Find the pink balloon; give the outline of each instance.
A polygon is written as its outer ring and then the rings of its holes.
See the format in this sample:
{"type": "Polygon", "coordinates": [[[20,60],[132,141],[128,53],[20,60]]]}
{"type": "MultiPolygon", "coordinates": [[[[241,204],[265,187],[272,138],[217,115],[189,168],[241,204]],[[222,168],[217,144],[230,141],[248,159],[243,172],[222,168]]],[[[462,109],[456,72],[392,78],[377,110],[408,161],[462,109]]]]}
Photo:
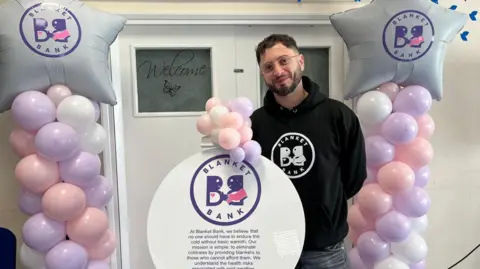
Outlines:
{"type": "Polygon", "coordinates": [[[9,139],[9,141],[16,155],[23,158],[23,157],[36,153],[35,144],[35,134],[33,133],[28,132],[25,130],[21,128],[15,128],[11,133],[9,139]]]}
{"type": "Polygon", "coordinates": [[[348,212],[347,221],[351,228],[355,230],[356,232],[361,233],[374,229],[374,222],[370,220],[365,218],[360,210],[360,208],[358,204],[354,204],[349,210],[348,212]]]}
{"type": "Polygon", "coordinates": [[[240,133],[236,130],[232,128],[221,128],[219,132],[218,139],[218,143],[223,149],[228,150],[234,149],[240,145],[241,138],[240,133]]]}
{"type": "Polygon", "coordinates": [[[55,105],[56,107],[66,98],[72,95],[72,93],[70,89],[64,85],[52,85],[47,91],[47,95],[52,101],[55,105]]]}
{"type": "Polygon", "coordinates": [[[222,105],[222,103],[220,99],[215,97],[213,97],[208,100],[207,101],[205,106],[205,110],[208,112],[210,112],[210,110],[214,107],[218,105],[222,105]]]}
{"type": "Polygon", "coordinates": [[[54,220],[59,221],[70,221],[77,218],[81,216],[86,207],[86,197],[82,189],[72,184],[66,183],[58,183],[46,191],[43,197],[42,201],[42,205],[45,215],[54,220]]]}
{"type": "Polygon", "coordinates": [[[230,112],[220,119],[220,127],[225,128],[231,128],[236,130],[242,127],[243,123],[243,119],[242,115],[236,112],[230,112]]]}
{"type": "Polygon", "coordinates": [[[435,125],[434,121],[429,114],[424,114],[421,116],[416,118],[416,119],[418,126],[418,131],[417,136],[428,140],[429,139],[431,138],[435,130],[435,125]]]}
{"type": "Polygon", "coordinates": [[[379,184],[369,184],[362,187],[357,196],[357,202],[360,207],[362,213],[365,217],[373,219],[374,218],[389,211],[392,207],[392,196],[383,191],[379,184]]]}
{"type": "Polygon", "coordinates": [[[359,235],[355,230],[351,229],[349,229],[349,231],[347,235],[347,236],[350,240],[354,246],[356,246],[359,235]]]}
{"type": "Polygon", "coordinates": [[[208,114],[204,114],[197,119],[197,125],[196,123],[197,128],[197,131],[204,135],[210,135],[214,127],[213,123],[212,123],[209,115],[208,114]]]}
{"type": "Polygon", "coordinates": [[[107,231],[104,236],[100,238],[100,240],[96,242],[92,245],[87,248],[89,259],[94,260],[102,260],[108,258],[112,254],[116,247],[116,239],[114,234],[111,230],[107,230],[107,231]]]}
{"type": "Polygon", "coordinates": [[[380,86],[379,91],[384,93],[391,99],[392,103],[395,99],[400,90],[400,87],[396,84],[392,82],[388,82],[380,86]]]}
{"type": "Polygon", "coordinates": [[[251,128],[245,125],[244,125],[237,131],[239,132],[241,137],[240,144],[243,144],[248,141],[252,139],[253,135],[253,132],[251,128]]]}
{"type": "Polygon", "coordinates": [[[88,246],[94,243],[104,236],[107,231],[109,227],[108,218],[105,213],[101,209],[90,207],[86,208],[82,215],[77,218],[67,222],[67,234],[71,240],[84,246],[88,246]]]}
{"type": "Polygon", "coordinates": [[[36,154],[32,154],[27,156],[20,160],[15,169],[15,177],[24,188],[34,193],[42,193],[52,186],[60,181],[59,170],[57,162],[50,161],[36,154]]]}
{"type": "Polygon", "coordinates": [[[399,145],[396,148],[395,152],[396,156],[395,155],[395,160],[402,162],[410,166],[413,170],[417,170],[424,166],[428,165],[433,158],[434,152],[430,142],[423,138],[417,137],[411,142],[407,144],[399,145]]]}
{"type": "Polygon", "coordinates": [[[392,162],[388,163],[379,169],[377,176],[377,180],[379,184],[386,193],[394,194],[410,190],[413,186],[415,181],[415,173],[407,164],[397,161],[392,162]]]}

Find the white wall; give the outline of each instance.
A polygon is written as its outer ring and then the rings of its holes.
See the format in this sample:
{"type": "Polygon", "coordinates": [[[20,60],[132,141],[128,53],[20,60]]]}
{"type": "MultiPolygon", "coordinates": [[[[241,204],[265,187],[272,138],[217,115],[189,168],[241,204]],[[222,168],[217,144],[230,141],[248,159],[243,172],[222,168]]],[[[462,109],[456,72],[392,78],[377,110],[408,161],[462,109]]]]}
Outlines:
{"type": "MultiPolygon", "coordinates": [[[[480,24],[468,21],[466,29],[470,31],[469,42],[463,42],[458,38],[449,46],[444,69],[444,83],[445,93],[444,100],[439,103],[435,103],[431,114],[436,122],[436,132],[432,140],[435,151],[435,157],[432,163],[432,180],[428,188],[432,201],[432,207],[429,215],[431,223],[426,238],[430,248],[428,263],[428,269],[445,269],[462,257],[480,242],[480,185],[480,106],[478,102],[480,94],[480,24]]],[[[93,6],[113,13],[134,12],[173,12],[245,13],[252,10],[261,13],[271,12],[276,13],[312,13],[316,12],[329,14],[360,6],[354,2],[318,3],[306,3],[299,5],[293,0],[275,4],[273,0],[268,3],[240,3],[230,4],[220,3],[184,4],[180,3],[104,2],[87,2],[93,6]]],[[[13,126],[8,113],[0,118],[0,191],[0,226],[10,228],[20,237],[22,225],[26,219],[18,210],[16,204],[16,194],[18,187],[13,177],[13,171],[18,160],[11,151],[8,142],[8,136],[13,126]]],[[[458,5],[458,10],[468,13],[478,6],[478,1],[442,0],[441,4],[447,7],[453,4],[458,5]]],[[[454,269],[469,269],[480,268],[480,253],[476,253],[454,269]]]]}

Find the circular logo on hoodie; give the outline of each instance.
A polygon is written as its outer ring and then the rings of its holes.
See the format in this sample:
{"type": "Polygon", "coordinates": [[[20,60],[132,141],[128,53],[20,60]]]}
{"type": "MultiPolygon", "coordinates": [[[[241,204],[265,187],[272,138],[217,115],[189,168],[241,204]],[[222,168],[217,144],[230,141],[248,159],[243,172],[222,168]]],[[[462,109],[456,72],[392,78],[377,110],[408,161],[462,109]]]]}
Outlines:
{"type": "Polygon", "coordinates": [[[281,168],[289,178],[294,179],[300,178],[308,173],[313,166],[315,158],[315,153],[313,145],[309,138],[302,134],[292,132],[290,133],[286,133],[281,136],[274,145],[271,152],[271,160],[281,168]]]}

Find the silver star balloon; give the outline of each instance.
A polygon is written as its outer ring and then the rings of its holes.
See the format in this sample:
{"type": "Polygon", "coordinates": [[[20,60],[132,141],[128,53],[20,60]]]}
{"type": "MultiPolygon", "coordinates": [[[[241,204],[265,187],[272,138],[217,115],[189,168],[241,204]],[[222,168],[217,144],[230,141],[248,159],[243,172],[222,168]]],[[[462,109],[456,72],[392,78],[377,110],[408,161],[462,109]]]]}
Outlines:
{"type": "Polygon", "coordinates": [[[333,26],[346,43],[349,52],[350,64],[344,87],[344,96],[347,100],[374,89],[387,82],[393,82],[402,86],[419,85],[429,90],[433,98],[440,102],[443,95],[442,83],[443,75],[443,63],[447,46],[464,26],[467,20],[467,15],[440,6],[428,0],[375,0],[363,7],[331,15],[330,20],[333,26]]]}
{"type": "Polygon", "coordinates": [[[70,88],[74,94],[82,95],[95,101],[112,105],[116,105],[116,97],[111,83],[108,62],[109,48],[125,25],[126,19],[120,16],[106,13],[94,9],[76,0],[53,0],[49,1],[7,0],[0,7],[0,113],[9,110],[14,99],[19,94],[26,91],[46,91],[51,85],[62,84],[70,88]]]}

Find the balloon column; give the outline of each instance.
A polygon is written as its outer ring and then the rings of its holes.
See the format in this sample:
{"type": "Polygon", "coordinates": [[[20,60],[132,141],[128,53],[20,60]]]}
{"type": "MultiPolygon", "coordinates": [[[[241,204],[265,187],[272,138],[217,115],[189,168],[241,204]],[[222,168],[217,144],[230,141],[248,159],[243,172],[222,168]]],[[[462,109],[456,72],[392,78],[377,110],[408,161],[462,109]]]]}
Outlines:
{"type": "Polygon", "coordinates": [[[105,129],[97,122],[100,116],[99,103],[116,105],[116,96],[110,80],[109,59],[109,48],[125,25],[126,19],[121,16],[105,13],[76,0],[27,1],[3,0],[0,7],[0,113],[10,110],[17,127],[11,133],[10,142],[14,150],[21,159],[15,169],[15,176],[22,189],[18,199],[20,209],[29,216],[23,227],[22,233],[23,243],[20,253],[20,260],[27,269],[108,269],[108,259],[116,247],[115,236],[110,229],[105,207],[112,197],[112,191],[109,180],[101,175],[101,161],[99,156],[108,141],[105,129]]]}
{"type": "Polygon", "coordinates": [[[330,18],[332,25],[345,42],[349,52],[349,68],[344,87],[344,99],[359,97],[356,108],[365,135],[368,175],[365,184],[356,197],[354,206],[350,208],[348,216],[350,235],[355,247],[349,254],[353,269],[424,269],[428,248],[421,234],[427,227],[427,212],[430,206],[430,200],[425,190],[430,173],[428,166],[433,157],[433,150],[429,140],[434,130],[434,122],[428,114],[433,99],[440,101],[443,97],[443,60],[448,45],[466,24],[467,15],[445,8],[429,0],[402,1],[376,0],[362,7],[334,14],[330,18]]]}
{"type": "Polygon", "coordinates": [[[422,234],[427,227],[427,215],[430,205],[430,198],[423,188],[427,185],[430,173],[428,166],[433,157],[433,150],[429,140],[434,131],[435,125],[428,113],[432,103],[432,97],[427,90],[419,86],[410,86],[402,89],[396,84],[386,83],[377,91],[368,92],[360,97],[357,104],[358,116],[363,126],[367,159],[368,177],[365,184],[356,197],[355,204],[349,209],[348,220],[350,228],[350,238],[356,247],[349,253],[354,269],[417,269],[424,268],[428,249],[422,234]]]}
{"type": "Polygon", "coordinates": [[[253,103],[247,98],[243,97],[239,97],[227,102],[223,102],[219,99],[214,97],[207,101],[205,109],[207,113],[198,118],[197,123],[197,130],[202,134],[210,137],[215,144],[228,151],[232,160],[240,162],[246,160],[254,165],[261,155],[261,148],[258,142],[252,140],[253,135],[250,118],[253,112],[253,103]]]}
{"type": "Polygon", "coordinates": [[[72,95],[70,89],[62,85],[53,85],[46,94],[34,91],[24,92],[16,97],[12,106],[12,115],[17,126],[11,133],[10,142],[15,152],[21,159],[15,169],[15,177],[22,187],[17,201],[21,211],[30,216],[23,226],[22,235],[24,243],[21,248],[21,261],[28,269],[80,269],[101,267],[86,267],[89,263],[109,263],[105,260],[113,253],[116,244],[114,235],[109,229],[109,224],[105,209],[112,197],[112,188],[109,181],[101,175],[101,161],[98,155],[104,150],[107,142],[107,134],[104,128],[97,122],[100,115],[99,104],[79,95],[72,95]]]}

